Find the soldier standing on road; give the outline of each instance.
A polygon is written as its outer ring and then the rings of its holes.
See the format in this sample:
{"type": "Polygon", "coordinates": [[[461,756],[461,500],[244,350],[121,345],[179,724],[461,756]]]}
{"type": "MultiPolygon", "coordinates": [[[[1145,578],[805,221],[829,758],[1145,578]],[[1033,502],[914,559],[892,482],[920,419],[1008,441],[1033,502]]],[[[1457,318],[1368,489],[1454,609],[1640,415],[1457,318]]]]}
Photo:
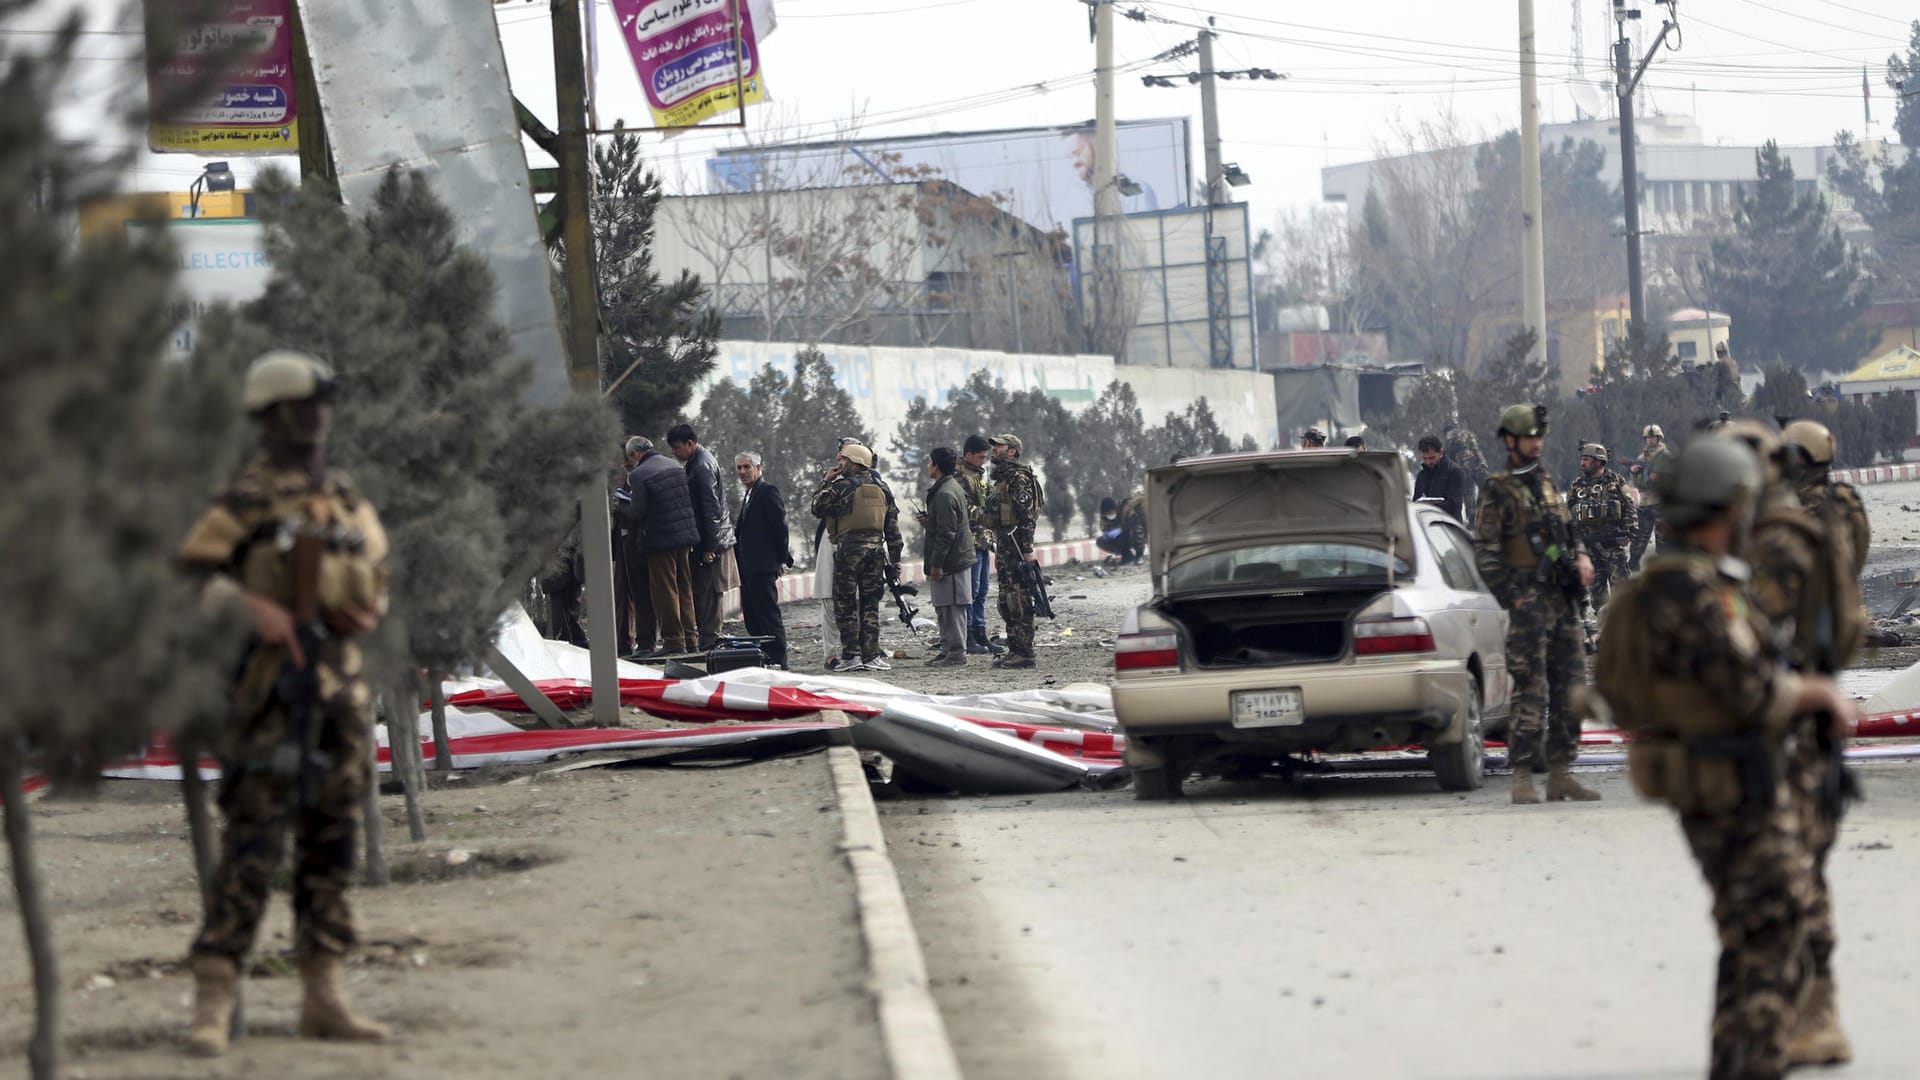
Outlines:
{"type": "Polygon", "coordinates": [[[1578,535],[1594,564],[1595,572],[1592,588],[1592,603],[1597,610],[1606,604],[1612,584],[1626,580],[1630,548],[1636,537],[1638,526],[1638,503],[1632,490],[1622,477],[1608,468],[1608,450],[1597,442],[1582,445],[1579,460],[1581,474],[1570,486],[1568,499],[1578,535]]]}
{"type": "Polygon", "coordinates": [[[1763,483],[1759,462],[1736,438],[1697,438],[1669,463],[1659,480],[1668,535],[1642,574],[1616,594],[1596,664],[1596,684],[1623,729],[1630,731],[1629,773],[1639,794],[1671,805],[1713,895],[1712,911],[1721,945],[1711,1035],[1711,1078],[1778,1078],[1793,1064],[1788,1051],[1798,1003],[1808,991],[1807,915],[1813,902],[1811,864],[1784,764],[1794,717],[1823,714],[1841,738],[1852,721],[1852,706],[1830,679],[1781,669],[1768,638],[1769,624],[1746,593],[1747,565],[1739,561],[1763,483]]]}
{"type": "Polygon", "coordinates": [[[1034,547],[1034,534],[1042,488],[1030,467],[1019,460],[1023,452],[1023,442],[1013,433],[992,437],[994,463],[985,510],[989,524],[994,528],[999,594],[999,610],[1006,628],[1008,654],[993,661],[994,668],[1033,668],[1036,664],[1034,644],[1035,600],[1020,573],[1020,561],[1038,562],[1034,547]]]}
{"type": "Polygon", "coordinates": [[[1512,803],[1539,803],[1530,767],[1544,746],[1549,767],[1546,800],[1598,800],[1599,794],[1573,780],[1569,766],[1578,751],[1580,718],[1568,701],[1573,682],[1584,679],[1579,614],[1567,596],[1570,583],[1589,588],[1595,576],[1592,563],[1573,531],[1565,500],[1539,464],[1547,424],[1544,407],[1517,403],[1501,413],[1499,432],[1507,453],[1508,471],[1489,476],[1475,515],[1476,563],[1493,593],[1510,615],[1507,652],[1513,690],[1509,759],[1513,770],[1512,803]]]}
{"type": "MultiPolygon", "coordinates": [[[[1825,427],[1807,420],[1789,424],[1790,444],[1757,421],[1734,421],[1725,431],[1770,457],[1769,494],[1753,533],[1754,600],[1772,624],[1791,670],[1826,676],[1848,667],[1864,644],[1866,621],[1858,577],[1864,559],[1854,545],[1871,539],[1857,495],[1850,486],[1830,481],[1827,465],[1809,460],[1821,452],[1830,463],[1833,443],[1825,427]],[[1791,472],[1779,466],[1783,456],[1791,472]]],[[[1850,1045],[1838,1022],[1832,957],[1837,941],[1826,868],[1849,790],[1835,757],[1844,747],[1827,733],[1825,716],[1796,716],[1791,751],[1786,764],[1788,782],[1812,862],[1812,892],[1806,927],[1810,985],[1788,1040],[1789,1064],[1837,1064],[1851,1059],[1850,1045]]]]}
{"type": "Polygon", "coordinates": [[[1448,422],[1442,429],[1445,442],[1444,453],[1446,458],[1466,473],[1469,483],[1477,490],[1484,486],[1490,473],[1488,464],[1480,449],[1476,436],[1469,430],[1448,422]]]}
{"type": "Polygon", "coordinates": [[[969,520],[973,536],[976,560],[971,579],[971,602],[968,622],[967,653],[978,655],[999,655],[1005,652],[1005,647],[992,642],[988,635],[985,602],[990,583],[993,548],[993,531],[986,519],[984,509],[988,487],[985,469],[992,448],[985,436],[976,434],[966,437],[958,473],[966,487],[969,501],[969,520]]]}
{"type": "Polygon", "coordinates": [[[1629,572],[1638,572],[1649,543],[1653,540],[1659,517],[1659,494],[1655,483],[1659,470],[1672,459],[1672,453],[1664,446],[1664,430],[1657,424],[1648,424],[1643,429],[1644,450],[1640,458],[1629,465],[1630,481],[1639,493],[1638,528],[1631,548],[1628,564],[1629,572]]]}
{"type": "Polygon", "coordinates": [[[890,489],[872,469],[872,451],[857,442],[841,447],[834,467],[828,471],[812,502],[812,512],[826,523],[826,532],[833,546],[833,594],[835,618],[841,643],[840,656],[827,664],[831,671],[891,670],[879,644],[880,606],[887,583],[898,581],[903,540],[898,524],[898,508],[890,489]]]}
{"type": "Polygon", "coordinates": [[[356,934],[346,896],[356,853],[355,831],[369,773],[373,721],[356,638],[372,630],[385,612],[388,541],[374,508],[343,478],[324,465],[334,382],[326,365],[302,352],[272,351],[253,361],[244,380],[243,405],[261,427],[260,451],[194,526],[177,556],[184,570],[205,577],[204,605],[247,612],[255,627],[254,640],[234,686],[232,719],[240,730],[225,761],[219,801],[226,818],[222,858],[207,898],[205,921],[190,950],[196,1003],[187,1045],[193,1053],[211,1057],[227,1051],[240,964],[252,946],[278,870],[289,825],[295,830],[294,931],[304,996],[298,1027],[301,1037],[360,1040],[385,1039],[388,1030],[354,1013],[345,1000],[341,963],[356,934]]]}

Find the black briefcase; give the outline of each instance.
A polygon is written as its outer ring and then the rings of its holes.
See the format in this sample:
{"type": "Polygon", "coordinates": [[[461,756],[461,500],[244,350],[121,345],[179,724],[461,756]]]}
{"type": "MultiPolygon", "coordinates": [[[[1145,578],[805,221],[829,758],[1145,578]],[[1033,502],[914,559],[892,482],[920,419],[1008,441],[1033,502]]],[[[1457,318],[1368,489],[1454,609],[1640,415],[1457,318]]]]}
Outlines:
{"type": "Polygon", "coordinates": [[[732,670],[756,667],[767,667],[770,661],[762,645],[775,640],[768,636],[723,637],[717,639],[715,647],[707,653],[706,664],[708,675],[715,675],[732,670]]]}

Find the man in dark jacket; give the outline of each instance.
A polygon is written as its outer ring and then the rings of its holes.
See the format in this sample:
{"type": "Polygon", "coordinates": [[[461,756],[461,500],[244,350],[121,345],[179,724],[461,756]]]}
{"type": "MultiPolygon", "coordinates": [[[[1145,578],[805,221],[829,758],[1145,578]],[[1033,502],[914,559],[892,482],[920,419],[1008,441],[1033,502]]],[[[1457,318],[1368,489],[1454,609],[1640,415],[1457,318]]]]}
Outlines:
{"type": "Polygon", "coordinates": [[[699,444],[695,428],[682,422],[668,432],[668,442],[675,458],[684,463],[700,539],[691,560],[692,585],[699,649],[709,650],[715,647],[722,620],[722,605],[725,594],[739,585],[734,552],[735,534],[725,500],[717,461],[712,452],[699,444]]]}
{"type": "Polygon", "coordinates": [[[941,645],[935,656],[928,661],[929,666],[965,666],[968,648],[967,627],[972,598],[971,575],[975,560],[970,514],[970,493],[965,481],[955,475],[959,458],[950,446],[934,448],[928,462],[928,477],[935,482],[927,494],[922,565],[931,589],[941,635],[941,645]]]}
{"type": "Polygon", "coordinates": [[[762,457],[749,451],[736,456],[735,473],[744,490],[735,527],[737,563],[740,577],[741,612],[749,635],[774,637],[774,641],[766,650],[770,663],[787,667],[787,642],[777,594],[777,578],[783,569],[794,564],[782,492],[775,485],[762,479],[762,457]]]}
{"type": "Polygon", "coordinates": [[[1435,499],[1444,511],[1464,522],[1468,483],[1468,478],[1464,470],[1446,457],[1442,443],[1437,436],[1430,434],[1419,439],[1418,450],[1422,464],[1415,482],[1413,496],[1414,500],[1435,499]]]}
{"type": "Polygon", "coordinates": [[[620,656],[651,653],[656,647],[658,634],[654,618],[644,554],[641,549],[638,527],[627,527],[617,509],[631,499],[624,476],[636,466],[644,453],[638,445],[649,441],[637,436],[629,436],[623,442],[625,466],[622,472],[623,479],[616,490],[612,549],[614,576],[615,622],[620,656]]]}
{"type": "Polygon", "coordinates": [[[691,550],[700,540],[686,471],[672,458],[659,453],[649,439],[639,438],[640,461],[628,476],[629,501],[621,506],[622,522],[630,529],[637,529],[647,571],[649,592],[663,646],[652,655],[661,656],[692,651],[696,643],[692,586],[688,560],[691,550]]]}

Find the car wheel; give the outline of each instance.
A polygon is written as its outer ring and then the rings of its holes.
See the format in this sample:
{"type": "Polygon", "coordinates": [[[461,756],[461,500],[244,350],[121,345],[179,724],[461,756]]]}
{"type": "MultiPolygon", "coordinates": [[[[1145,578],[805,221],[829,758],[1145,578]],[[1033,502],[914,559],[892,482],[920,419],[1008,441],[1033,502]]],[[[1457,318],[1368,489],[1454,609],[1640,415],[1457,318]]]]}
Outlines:
{"type": "Polygon", "coordinates": [[[1428,758],[1435,771],[1441,788],[1447,791],[1469,791],[1482,788],[1485,776],[1485,737],[1481,689],[1478,676],[1470,676],[1466,701],[1462,707],[1465,712],[1463,738],[1456,744],[1429,749],[1428,758]]]}

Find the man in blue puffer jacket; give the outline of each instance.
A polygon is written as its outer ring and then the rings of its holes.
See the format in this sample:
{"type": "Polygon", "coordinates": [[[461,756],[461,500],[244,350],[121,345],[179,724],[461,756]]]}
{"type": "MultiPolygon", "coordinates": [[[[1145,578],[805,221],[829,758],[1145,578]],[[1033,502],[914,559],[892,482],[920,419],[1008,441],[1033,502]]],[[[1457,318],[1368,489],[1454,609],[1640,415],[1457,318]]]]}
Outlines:
{"type": "Polygon", "coordinates": [[[650,439],[639,438],[641,457],[627,477],[631,500],[620,507],[624,527],[638,531],[647,571],[648,587],[663,647],[653,655],[662,656],[694,651],[697,634],[689,557],[700,536],[686,471],[677,460],[654,449],[650,439]]]}

